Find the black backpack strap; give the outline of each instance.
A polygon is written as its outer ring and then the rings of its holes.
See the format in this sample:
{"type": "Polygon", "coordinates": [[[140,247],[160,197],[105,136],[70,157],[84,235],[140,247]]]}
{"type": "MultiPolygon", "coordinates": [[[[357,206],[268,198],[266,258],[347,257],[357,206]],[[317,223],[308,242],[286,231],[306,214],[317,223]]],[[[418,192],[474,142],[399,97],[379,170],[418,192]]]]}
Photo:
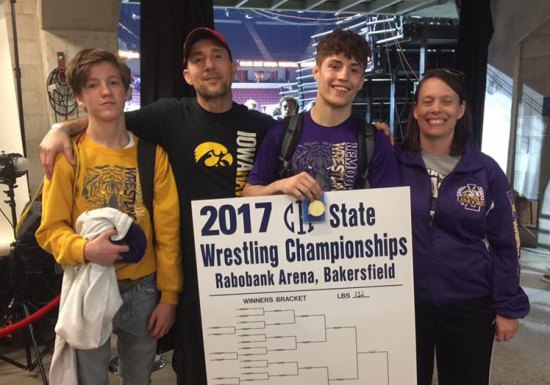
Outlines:
{"type": "Polygon", "coordinates": [[[77,182],[81,171],[80,169],[79,150],[78,145],[84,136],[86,131],[84,130],[77,134],[73,137],[71,137],[71,141],[73,153],[73,157],[75,162],[74,170],[75,168],[75,174],[72,189],[73,194],[73,198],[76,197],[77,186],[77,182]]]}
{"type": "Polygon", "coordinates": [[[365,183],[365,188],[370,188],[370,184],[368,179],[369,167],[374,151],[374,147],[377,130],[375,126],[371,124],[366,122],[362,122],[361,126],[358,130],[358,141],[361,164],[364,168],[363,173],[363,179],[365,183]]]}
{"type": "Polygon", "coordinates": [[[156,154],[156,144],[139,138],[137,145],[138,170],[139,174],[143,202],[149,213],[153,232],[153,242],[154,240],[154,232],[153,209],[154,187],[155,164],[156,154]]]}
{"type": "Polygon", "coordinates": [[[284,119],[283,124],[284,131],[280,149],[279,162],[279,170],[278,175],[280,179],[286,177],[288,171],[290,159],[295,150],[299,140],[303,121],[303,112],[284,119]]]}

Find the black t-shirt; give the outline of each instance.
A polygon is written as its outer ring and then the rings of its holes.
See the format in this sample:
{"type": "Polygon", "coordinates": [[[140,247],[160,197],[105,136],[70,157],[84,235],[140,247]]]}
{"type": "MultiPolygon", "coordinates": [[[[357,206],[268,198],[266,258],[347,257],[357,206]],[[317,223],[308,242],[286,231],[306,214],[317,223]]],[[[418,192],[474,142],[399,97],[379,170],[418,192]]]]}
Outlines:
{"type": "Polygon", "coordinates": [[[181,222],[182,259],[184,283],[177,312],[174,354],[172,358],[174,370],[178,376],[178,383],[207,385],[203,345],[193,230],[192,224],[191,201],[201,199],[213,199],[240,196],[253,165],[259,146],[267,131],[274,121],[267,115],[254,111],[249,111],[245,106],[234,103],[231,109],[224,113],[210,113],[201,108],[195,98],[162,99],[139,110],[126,113],[126,127],[139,136],[162,146],[168,154],[178,188],[181,222]]]}
{"type": "Polygon", "coordinates": [[[256,111],[250,111],[245,106],[234,103],[229,111],[222,113],[211,113],[201,108],[195,97],[180,99],[161,99],[139,110],[126,113],[126,127],[138,136],[161,145],[168,154],[178,188],[180,204],[184,278],[184,293],[190,289],[195,289],[197,279],[192,226],[191,201],[201,199],[213,199],[240,196],[252,167],[259,145],[268,129],[274,122],[271,117],[256,111]]]}

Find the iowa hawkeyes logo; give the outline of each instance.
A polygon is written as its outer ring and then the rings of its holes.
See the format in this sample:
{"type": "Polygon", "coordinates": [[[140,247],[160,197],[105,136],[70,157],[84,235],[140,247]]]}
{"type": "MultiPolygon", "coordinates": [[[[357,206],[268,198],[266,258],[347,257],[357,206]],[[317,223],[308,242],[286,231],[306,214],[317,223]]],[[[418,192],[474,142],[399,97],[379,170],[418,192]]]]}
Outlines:
{"type": "Polygon", "coordinates": [[[232,165],[233,161],[233,156],[229,152],[226,147],[218,143],[212,142],[205,142],[196,147],[194,152],[195,158],[195,162],[198,163],[202,161],[206,167],[224,167],[232,165]]]}

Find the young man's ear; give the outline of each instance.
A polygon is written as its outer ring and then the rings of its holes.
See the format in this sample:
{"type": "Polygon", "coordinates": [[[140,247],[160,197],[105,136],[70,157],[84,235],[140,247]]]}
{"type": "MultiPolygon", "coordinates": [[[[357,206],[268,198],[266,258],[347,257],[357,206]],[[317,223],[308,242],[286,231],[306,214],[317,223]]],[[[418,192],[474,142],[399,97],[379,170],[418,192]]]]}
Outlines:
{"type": "Polygon", "coordinates": [[[318,80],[319,68],[317,64],[315,64],[312,69],[312,73],[314,78],[316,81],[318,80]]]}
{"type": "Polygon", "coordinates": [[[79,107],[85,111],[87,112],[86,106],[81,96],[76,95],[75,98],[79,107]]]}

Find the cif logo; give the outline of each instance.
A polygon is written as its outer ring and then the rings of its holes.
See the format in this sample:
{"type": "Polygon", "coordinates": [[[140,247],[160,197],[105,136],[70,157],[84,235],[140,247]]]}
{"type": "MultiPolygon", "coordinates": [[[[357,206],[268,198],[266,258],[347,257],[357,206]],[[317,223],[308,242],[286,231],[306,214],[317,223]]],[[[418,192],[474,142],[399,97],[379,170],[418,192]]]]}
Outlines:
{"type": "Polygon", "coordinates": [[[201,144],[196,147],[194,152],[195,158],[195,162],[198,163],[202,161],[206,167],[224,167],[229,166],[233,164],[233,156],[229,152],[226,147],[221,144],[214,142],[206,142],[201,144]]]}
{"type": "Polygon", "coordinates": [[[300,235],[306,234],[312,232],[314,228],[313,224],[309,222],[308,223],[304,222],[301,214],[302,212],[302,201],[296,201],[288,205],[284,212],[284,222],[287,229],[293,233],[300,235]]]}

